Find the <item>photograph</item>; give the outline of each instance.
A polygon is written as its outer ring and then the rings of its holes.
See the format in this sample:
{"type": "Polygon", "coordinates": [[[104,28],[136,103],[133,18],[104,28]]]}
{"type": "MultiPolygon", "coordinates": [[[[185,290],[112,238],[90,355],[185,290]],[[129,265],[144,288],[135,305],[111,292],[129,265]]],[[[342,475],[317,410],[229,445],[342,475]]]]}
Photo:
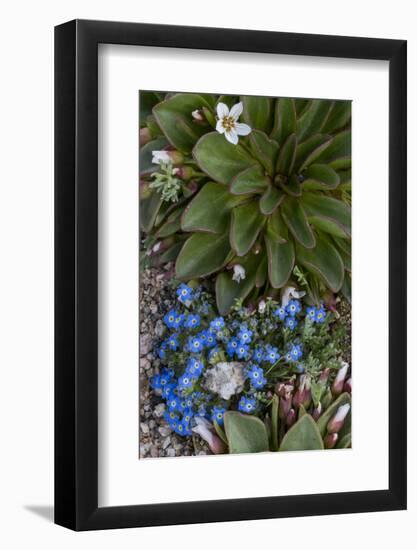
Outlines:
{"type": "Polygon", "coordinates": [[[352,445],[351,275],[351,100],[253,96],[169,91],[139,90],[139,98],[139,350],[139,459],[246,453],[350,449],[352,445]]]}

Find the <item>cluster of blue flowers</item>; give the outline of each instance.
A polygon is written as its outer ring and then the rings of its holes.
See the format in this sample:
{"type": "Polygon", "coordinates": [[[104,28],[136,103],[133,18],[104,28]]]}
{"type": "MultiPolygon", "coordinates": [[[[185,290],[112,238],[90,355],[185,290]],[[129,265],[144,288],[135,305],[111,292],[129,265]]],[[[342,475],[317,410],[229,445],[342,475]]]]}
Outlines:
{"type": "MultiPolygon", "coordinates": [[[[169,365],[151,380],[151,386],[166,402],[165,420],[176,433],[183,436],[191,435],[195,417],[204,417],[223,426],[225,412],[230,405],[204,389],[202,382],[202,375],[205,368],[212,366],[220,361],[237,361],[244,364],[244,372],[247,380],[245,388],[237,403],[238,410],[247,414],[254,414],[259,408],[258,393],[266,390],[268,373],[279,361],[298,372],[303,371],[300,361],[303,355],[302,345],[297,338],[287,344],[282,356],[277,347],[259,338],[259,333],[256,328],[256,320],[247,319],[240,321],[234,318],[213,317],[213,308],[205,301],[199,300],[200,293],[185,284],[181,284],[176,291],[183,312],[172,309],[165,314],[163,321],[169,333],[159,346],[158,354],[162,362],[169,365]],[[182,372],[175,372],[171,365],[176,365],[176,370],[182,372]]],[[[272,318],[289,330],[294,331],[302,316],[302,307],[299,300],[292,300],[284,307],[279,307],[273,311],[272,318]]],[[[324,308],[307,307],[305,317],[314,323],[323,323],[326,317],[324,308]]]]}

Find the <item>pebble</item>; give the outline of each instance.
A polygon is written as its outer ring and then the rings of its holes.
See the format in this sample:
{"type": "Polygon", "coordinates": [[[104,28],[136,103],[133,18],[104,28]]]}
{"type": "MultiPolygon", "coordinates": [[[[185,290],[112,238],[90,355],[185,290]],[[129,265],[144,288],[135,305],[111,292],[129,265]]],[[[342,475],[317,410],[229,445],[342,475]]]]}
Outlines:
{"type": "Polygon", "coordinates": [[[170,435],[172,431],[170,427],[168,426],[160,426],[158,429],[158,430],[162,437],[166,437],[170,435]]]}
{"type": "Polygon", "coordinates": [[[175,457],[176,455],[176,453],[174,449],[173,448],[169,448],[168,450],[167,448],[166,455],[169,457],[175,457]]]}

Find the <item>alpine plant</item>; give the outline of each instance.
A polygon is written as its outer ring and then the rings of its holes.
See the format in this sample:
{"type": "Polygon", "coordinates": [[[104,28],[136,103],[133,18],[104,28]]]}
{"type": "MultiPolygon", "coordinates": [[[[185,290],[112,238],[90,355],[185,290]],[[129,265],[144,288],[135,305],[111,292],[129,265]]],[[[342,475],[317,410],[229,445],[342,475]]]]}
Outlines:
{"type": "Polygon", "coordinates": [[[347,101],[318,100],[240,96],[221,96],[188,93],[166,94],[141,93],[140,220],[150,261],[155,265],[175,260],[175,277],[183,281],[214,277],[217,305],[221,314],[226,314],[237,300],[257,299],[271,295],[290,284],[303,287],[311,304],[319,304],[323,295],[341,292],[350,300],[351,272],[351,103],[347,101]]]}

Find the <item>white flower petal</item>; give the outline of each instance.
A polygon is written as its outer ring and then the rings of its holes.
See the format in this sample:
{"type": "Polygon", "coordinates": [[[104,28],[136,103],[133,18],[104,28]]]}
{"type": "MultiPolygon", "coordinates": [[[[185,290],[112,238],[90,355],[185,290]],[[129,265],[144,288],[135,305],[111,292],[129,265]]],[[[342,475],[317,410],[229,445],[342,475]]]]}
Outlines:
{"type": "Polygon", "coordinates": [[[246,135],[250,134],[252,130],[250,126],[244,123],[235,123],[235,128],[238,135],[246,136],[246,135]]]}
{"type": "Polygon", "coordinates": [[[233,117],[235,121],[237,120],[242,113],[243,111],[243,106],[242,102],[240,102],[236,104],[231,108],[229,116],[233,117]]]}
{"type": "Polygon", "coordinates": [[[167,151],[152,151],[152,163],[156,164],[169,163],[170,159],[170,157],[167,151]]]}
{"type": "Polygon", "coordinates": [[[225,132],[225,129],[223,125],[221,120],[218,120],[216,124],[216,131],[220,133],[221,134],[225,132]]]}
{"type": "Polygon", "coordinates": [[[217,104],[217,115],[219,119],[229,116],[229,110],[226,104],[225,104],[221,102],[217,104]]]}
{"type": "Polygon", "coordinates": [[[225,136],[227,140],[231,143],[235,145],[238,143],[238,136],[235,130],[233,129],[230,130],[225,132],[225,136]]]}

